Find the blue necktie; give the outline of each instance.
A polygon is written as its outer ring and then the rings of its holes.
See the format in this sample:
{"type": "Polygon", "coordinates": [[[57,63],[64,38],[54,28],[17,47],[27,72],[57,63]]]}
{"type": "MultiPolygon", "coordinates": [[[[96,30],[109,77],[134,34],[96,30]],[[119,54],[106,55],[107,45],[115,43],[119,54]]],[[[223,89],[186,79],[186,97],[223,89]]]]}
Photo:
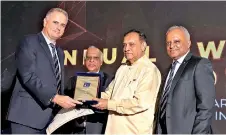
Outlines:
{"type": "Polygon", "coordinates": [[[161,119],[165,117],[166,113],[166,106],[168,94],[170,90],[173,78],[175,67],[177,63],[177,61],[176,61],[172,63],[169,77],[168,78],[167,83],[165,87],[165,89],[162,96],[160,104],[161,109],[160,107],[160,117],[161,119]]]}
{"type": "Polygon", "coordinates": [[[57,53],[56,48],[54,44],[50,43],[51,47],[52,47],[53,59],[55,69],[55,73],[57,82],[57,92],[60,90],[61,78],[60,68],[59,63],[57,57],[57,53]]]}

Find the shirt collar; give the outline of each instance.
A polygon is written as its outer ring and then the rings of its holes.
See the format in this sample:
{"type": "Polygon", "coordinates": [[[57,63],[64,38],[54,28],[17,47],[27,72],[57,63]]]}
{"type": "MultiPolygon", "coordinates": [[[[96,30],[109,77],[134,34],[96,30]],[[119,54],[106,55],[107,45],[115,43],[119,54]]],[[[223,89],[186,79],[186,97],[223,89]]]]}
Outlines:
{"type": "MultiPolygon", "coordinates": [[[[183,64],[182,63],[187,55],[190,51],[190,49],[186,54],[179,58],[177,61],[179,64],[183,64]]],[[[174,59],[173,63],[175,61],[174,59]]]]}
{"type": "Polygon", "coordinates": [[[44,37],[46,42],[47,42],[47,43],[49,46],[51,42],[53,44],[56,45],[56,42],[54,41],[49,40],[47,37],[48,36],[44,36],[46,35],[42,32],[44,31],[41,32],[43,36],[44,37]]]}
{"type": "Polygon", "coordinates": [[[132,64],[130,65],[133,66],[134,66],[138,64],[146,58],[147,56],[145,54],[136,61],[132,64]]]}

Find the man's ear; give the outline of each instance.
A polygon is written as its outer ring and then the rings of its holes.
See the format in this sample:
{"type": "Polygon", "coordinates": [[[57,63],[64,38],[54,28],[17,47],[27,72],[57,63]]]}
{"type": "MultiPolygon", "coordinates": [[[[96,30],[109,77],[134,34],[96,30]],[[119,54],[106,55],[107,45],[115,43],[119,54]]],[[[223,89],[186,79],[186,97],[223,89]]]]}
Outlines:
{"type": "Polygon", "coordinates": [[[102,67],[103,61],[103,59],[100,64],[102,67]]]}
{"type": "Polygon", "coordinates": [[[192,47],[191,46],[191,41],[189,39],[188,44],[188,48],[192,47]]]}
{"type": "Polygon", "coordinates": [[[143,42],[141,48],[143,52],[144,52],[147,45],[146,42],[143,42]]]}
{"type": "Polygon", "coordinates": [[[47,22],[46,18],[44,18],[43,21],[43,27],[45,27],[47,22]]]}

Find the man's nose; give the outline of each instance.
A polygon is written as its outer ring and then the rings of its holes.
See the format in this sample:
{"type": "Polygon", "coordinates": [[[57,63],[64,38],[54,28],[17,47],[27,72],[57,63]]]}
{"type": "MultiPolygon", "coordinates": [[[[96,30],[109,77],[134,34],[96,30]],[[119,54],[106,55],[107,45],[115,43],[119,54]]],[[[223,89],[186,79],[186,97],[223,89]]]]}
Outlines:
{"type": "Polygon", "coordinates": [[[59,32],[61,28],[59,27],[61,26],[57,26],[57,29],[59,32]]]}
{"type": "Polygon", "coordinates": [[[129,50],[129,46],[128,45],[124,45],[124,51],[128,51],[129,50]]]}
{"type": "Polygon", "coordinates": [[[94,62],[94,58],[92,56],[90,60],[92,62],[94,62]]]}
{"type": "Polygon", "coordinates": [[[61,29],[61,25],[58,24],[57,27],[56,27],[59,32],[61,29]]]}
{"type": "Polygon", "coordinates": [[[169,44],[169,48],[171,48],[171,49],[175,47],[177,45],[173,42],[169,44]]]}

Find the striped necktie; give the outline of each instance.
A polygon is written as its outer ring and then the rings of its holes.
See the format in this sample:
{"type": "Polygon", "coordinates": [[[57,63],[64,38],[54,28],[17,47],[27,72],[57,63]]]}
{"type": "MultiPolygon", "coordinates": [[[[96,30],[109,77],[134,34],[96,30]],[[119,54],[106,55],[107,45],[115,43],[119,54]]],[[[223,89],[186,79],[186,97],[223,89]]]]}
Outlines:
{"type": "Polygon", "coordinates": [[[165,117],[166,113],[166,106],[168,94],[170,90],[173,78],[174,72],[177,62],[178,61],[174,61],[171,66],[170,74],[169,77],[167,81],[167,83],[164,90],[163,95],[161,99],[160,106],[161,107],[160,110],[160,117],[161,119],[165,117]]]}
{"type": "Polygon", "coordinates": [[[56,78],[57,84],[57,91],[59,91],[60,90],[61,78],[60,66],[58,61],[56,48],[54,44],[50,43],[52,49],[53,59],[55,71],[56,78]]]}

